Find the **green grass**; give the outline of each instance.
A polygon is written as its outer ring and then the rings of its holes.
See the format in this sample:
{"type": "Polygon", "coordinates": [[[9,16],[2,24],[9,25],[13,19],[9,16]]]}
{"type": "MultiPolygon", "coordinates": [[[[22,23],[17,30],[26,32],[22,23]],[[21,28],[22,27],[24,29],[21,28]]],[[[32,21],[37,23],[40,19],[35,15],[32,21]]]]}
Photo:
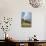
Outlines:
{"type": "Polygon", "coordinates": [[[21,27],[31,27],[31,22],[25,20],[21,20],[21,27]]]}

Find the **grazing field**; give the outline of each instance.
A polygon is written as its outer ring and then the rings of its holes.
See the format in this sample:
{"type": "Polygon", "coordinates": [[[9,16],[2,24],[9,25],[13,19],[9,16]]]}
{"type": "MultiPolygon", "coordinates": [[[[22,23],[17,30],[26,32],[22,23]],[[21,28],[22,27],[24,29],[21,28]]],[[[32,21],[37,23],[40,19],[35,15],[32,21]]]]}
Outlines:
{"type": "Polygon", "coordinates": [[[26,20],[21,20],[21,27],[31,27],[31,22],[26,20]]]}

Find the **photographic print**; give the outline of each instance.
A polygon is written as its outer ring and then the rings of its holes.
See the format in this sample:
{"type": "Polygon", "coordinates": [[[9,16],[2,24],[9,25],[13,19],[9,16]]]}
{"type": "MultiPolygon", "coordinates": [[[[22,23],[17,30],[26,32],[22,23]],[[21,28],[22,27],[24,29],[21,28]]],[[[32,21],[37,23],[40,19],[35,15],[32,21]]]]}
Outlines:
{"type": "Polygon", "coordinates": [[[32,13],[31,12],[23,11],[21,14],[21,27],[32,27],[32,13]]]}

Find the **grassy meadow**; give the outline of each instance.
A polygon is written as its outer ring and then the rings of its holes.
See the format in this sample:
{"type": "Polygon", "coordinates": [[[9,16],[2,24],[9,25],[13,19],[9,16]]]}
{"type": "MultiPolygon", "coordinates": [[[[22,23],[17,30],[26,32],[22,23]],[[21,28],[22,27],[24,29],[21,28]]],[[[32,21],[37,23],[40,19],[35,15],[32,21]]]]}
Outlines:
{"type": "Polygon", "coordinates": [[[21,27],[31,27],[31,21],[26,21],[28,20],[21,19],[21,27]]]}

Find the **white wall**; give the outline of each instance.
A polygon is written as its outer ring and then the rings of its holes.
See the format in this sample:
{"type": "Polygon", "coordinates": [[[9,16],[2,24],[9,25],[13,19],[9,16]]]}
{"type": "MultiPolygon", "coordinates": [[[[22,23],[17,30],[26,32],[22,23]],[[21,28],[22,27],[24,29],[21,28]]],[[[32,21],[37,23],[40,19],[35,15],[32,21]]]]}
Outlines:
{"type": "Polygon", "coordinates": [[[45,32],[44,30],[44,38],[46,41],[46,16],[43,18],[45,18],[44,21],[45,21],[44,28],[45,32]]]}
{"type": "MultiPolygon", "coordinates": [[[[44,8],[33,8],[29,5],[29,1],[27,0],[0,0],[0,15],[1,17],[5,16],[8,17],[6,16],[11,17],[13,17],[13,20],[12,25],[10,31],[7,32],[9,33],[18,40],[18,39],[21,40],[26,40],[30,37],[31,37],[35,34],[36,34],[38,39],[40,40],[44,40],[45,39],[44,34],[44,26],[45,22],[44,19],[44,15],[46,15],[45,11],[46,13],[46,9],[44,8]],[[20,14],[23,9],[24,11],[24,9],[32,12],[32,27],[30,28],[22,28],[21,25],[21,15],[20,14]]],[[[0,36],[1,38],[0,39],[2,39],[2,36],[0,36]]],[[[1,31],[0,33],[1,35],[1,31]]]]}

